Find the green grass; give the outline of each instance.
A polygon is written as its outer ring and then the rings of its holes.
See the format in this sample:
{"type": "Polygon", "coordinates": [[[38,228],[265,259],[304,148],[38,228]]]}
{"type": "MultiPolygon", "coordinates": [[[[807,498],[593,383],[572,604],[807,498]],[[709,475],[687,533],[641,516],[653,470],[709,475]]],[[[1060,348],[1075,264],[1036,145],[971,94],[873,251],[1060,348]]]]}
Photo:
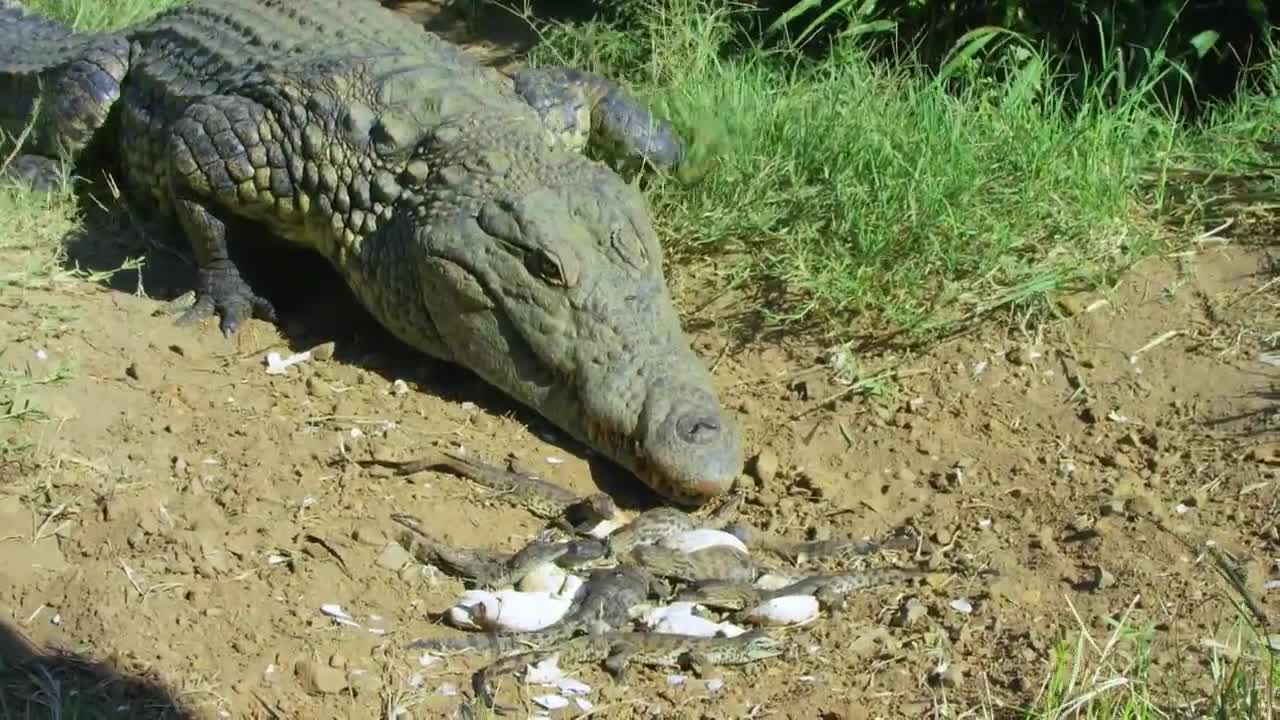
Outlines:
{"type": "Polygon", "coordinates": [[[1225,639],[1208,641],[1209,667],[1194,675],[1186,671],[1185,666],[1169,669],[1153,667],[1153,648],[1157,633],[1150,625],[1138,627],[1130,625],[1127,611],[1113,623],[1108,637],[1096,637],[1086,629],[1062,637],[1052,650],[1050,667],[1033,706],[1021,714],[1027,720],[1057,720],[1068,717],[1084,720],[1153,720],[1170,717],[1199,717],[1220,720],[1271,720],[1280,704],[1280,659],[1251,624],[1241,619],[1225,633],[1225,639]],[[1182,707],[1167,700],[1170,694],[1177,698],[1182,707]]]}
{"type": "MultiPolygon", "coordinates": [[[[80,226],[80,214],[75,199],[69,189],[43,196],[26,192],[12,185],[0,185],[0,225],[6,229],[0,236],[0,298],[24,288],[44,285],[64,272],[65,251],[62,241],[80,226]]],[[[3,158],[0,158],[0,168],[4,167],[3,158]]]]}
{"type": "Polygon", "coordinates": [[[1268,620],[1246,586],[1242,574],[1213,547],[1198,548],[1188,543],[1188,551],[1204,550],[1205,566],[1213,565],[1236,610],[1234,621],[1216,637],[1199,636],[1200,653],[1164,652],[1165,660],[1176,667],[1155,667],[1153,649],[1159,637],[1153,623],[1135,627],[1129,617],[1141,598],[1135,597],[1129,607],[1108,621],[1110,635],[1100,638],[1089,632],[1083,619],[1076,617],[1080,631],[1061,638],[1052,651],[1050,668],[1033,706],[1023,713],[1025,720],[1057,720],[1068,717],[1089,720],[1151,720],[1182,717],[1209,718],[1216,720],[1272,720],[1280,708],[1280,634],[1268,634],[1268,620]],[[1202,668],[1187,670],[1199,655],[1207,656],[1202,668]]]}
{"type": "Polygon", "coordinates": [[[180,4],[183,0],[22,0],[22,4],[35,11],[61,21],[80,31],[110,30],[125,27],[180,4]]]}
{"type": "Polygon", "coordinates": [[[675,256],[691,259],[736,256],[732,279],[757,298],[756,311],[779,327],[810,327],[837,341],[868,329],[908,330],[922,336],[1001,308],[1031,304],[1065,288],[1105,281],[1111,273],[1190,231],[1162,223],[1176,210],[1160,171],[1172,165],[1224,169],[1256,156],[1247,143],[1280,129],[1274,91],[1280,84],[1274,66],[1266,97],[1248,97],[1216,113],[1208,129],[1188,130],[1148,100],[1155,73],[1173,70],[1157,62],[1152,75],[1124,82],[1116,69],[1103,68],[1078,103],[1072,103],[1044,57],[1018,39],[995,35],[1001,46],[981,34],[945,68],[946,82],[906,63],[878,66],[851,43],[838,45],[822,60],[807,60],[792,51],[723,53],[734,35],[727,4],[695,0],[662,0],[627,31],[599,23],[547,29],[534,61],[573,64],[621,79],[714,154],[719,164],[697,186],[663,183],[651,193],[666,245],[675,256]]]}
{"type": "MultiPolygon", "coordinates": [[[[680,260],[734,258],[728,278],[757,301],[754,310],[782,328],[808,327],[834,341],[846,340],[861,328],[906,329],[922,338],[1002,309],[1042,307],[1058,291],[1105,281],[1133,261],[1196,233],[1201,223],[1277,201],[1277,185],[1240,183],[1240,169],[1261,158],[1253,145],[1280,130],[1280,64],[1265,68],[1264,90],[1215,110],[1201,128],[1183,127],[1151,102],[1146,90],[1155,76],[1126,79],[1104,67],[1077,103],[1067,98],[1045,57],[1015,39],[1000,53],[959,53],[943,81],[907,64],[891,67],[872,63],[854,46],[842,46],[818,62],[783,52],[723,52],[733,35],[729,12],[700,0],[664,0],[639,29],[627,32],[602,24],[550,29],[534,60],[572,64],[617,77],[693,136],[700,163],[715,163],[698,184],[651,182],[649,190],[665,245],[680,260]]],[[[1153,632],[1120,619],[1108,638],[1093,638],[1084,630],[1059,645],[1028,718],[1162,718],[1173,709],[1157,705],[1150,687],[1161,671],[1151,667],[1153,632]]],[[[52,283],[66,272],[61,240],[77,228],[81,215],[70,191],[46,197],[0,187],[0,299],[1,304],[26,288],[52,283]]],[[[1212,718],[1272,718],[1280,665],[1253,623],[1240,621],[1200,676],[1186,679],[1209,687],[1201,713],[1212,718]]],[[[29,5],[87,30],[122,26],[174,4],[173,0],[36,0],[29,5]]],[[[1,377],[15,392],[38,378],[1,377]]]]}

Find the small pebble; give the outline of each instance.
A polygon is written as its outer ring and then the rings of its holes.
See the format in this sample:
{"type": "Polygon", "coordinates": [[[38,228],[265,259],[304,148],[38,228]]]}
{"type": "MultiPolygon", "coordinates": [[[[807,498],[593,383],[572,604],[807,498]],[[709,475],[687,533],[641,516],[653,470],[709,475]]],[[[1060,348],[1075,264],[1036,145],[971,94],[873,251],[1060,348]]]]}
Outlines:
{"type": "Polygon", "coordinates": [[[1089,581],[1090,588],[1095,591],[1104,589],[1115,584],[1115,577],[1101,566],[1096,566],[1091,569],[1089,581]]]}
{"type": "Polygon", "coordinates": [[[322,379],[312,375],[307,378],[305,384],[305,388],[308,394],[313,397],[327,397],[333,394],[332,387],[322,379]]]}
{"type": "Polygon", "coordinates": [[[1017,365],[1029,365],[1041,356],[1039,352],[1026,347],[1019,347],[1011,350],[1006,354],[1006,359],[1011,363],[1017,365]]]}
{"type": "Polygon", "coordinates": [[[780,498],[778,494],[771,490],[765,490],[760,492],[752,499],[754,503],[762,507],[772,507],[778,504],[780,498]]]}
{"type": "Polygon", "coordinates": [[[350,671],[349,682],[350,687],[356,696],[376,697],[382,689],[382,681],[378,674],[361,669],[354,669],[350,671]]]}
{"type": "Polygon", "coordinates": [[[963,683],[963,673],[959,667],[952,663],[946,663],[941,667],[936,669],[930,673],[930,682],[936,686],[940,686],[950,688],[957,688],[963,683]]]}
{"type": "Polygon", "coordinates": [[[380,567],[393,572],[398,572],[407,564],[413,560],[412,554],[398,543],[393,542],[387,544],[377,559],[376,564],[380,567]]]}
{"type": "Polygon", "coordinates": [[[408,583],[415,583],[425,578],[423,571],[424,568],[414,563],[409,563],[400,569],[398,574],[401,581],[408,583]]]}
{"type": "Polygon", "coordinates": [[[895,616],[891,619],[890,624],[897,627],[909,627],[916,624],[927,616],[928,611],[926,606],[917,599],[912,598],[908,600],[900,606],[895,616]]]}
{"type": "Polygon", "coordinates": [[[892,636],[881,627],[875,630],[866,632],[855,638],[846,645],[847,650],[853,657],[864,660],[872,658],[893,641],[892,636]]]}
{"type": "Polygon", "coordinates": [[[938,456],[941,452],[941,445],[936,439],[930,438],[922,438],[917,445],[917,450],[920,454],[928,456],[938,456]]]}
{"type": "Polygon", "coordinates": [[[1280,442],[1259,445],[1251,449],[1247,457],[1257,463],[1271,465],[1280,465],[1280,442]]]}
{"type": "Polygon", "coordinates": [[[1106,516],[1123,516],[1125,513],[1125,504],[1123,500],[1119,499],[1111,499],[1102,505],[1100,511],[1101,515],[1106,516]]]}
{"type": "Polygon", "coordinates": [[[534,703],[548,710],[553,710],[566,707],[569,703],[567,699],[558,695],[544,695],[532,699],[534,703]]]}
{"type": "Polygon", "coordinates": [[[311,356],[314,360],[321,361],[326,361],[333,358],[335,350],[335,342],[329,341],[316,346],[310,350],[311,356]]]}
{"type": "Polygon", "coordinates": [[[766,484],[770,483],[776,476],[779,466],[779,461],[776,455],[772,449],[766,447],[757,454],[752,464],[752,473],[761,483],[766,484]]]}
{"type": "Polygon", "coordinates": [[[312,660],[301,660],[295,666],[295,675],[303,690],[309,694],[316,695],[336,694],[342,692],[347,686],[345,673],[338,669],[324,665],[312,660]]]}
{"type": "Polygon", "coordinates": [[[1077,315],[1089,312],[1090,304],[1088,297],[1080,295],[1070,295],[1057,298],[1056,303],[1059,309],[1069,316],[1077,315]]]}
{"type": "Polygon", "coordinates": [[[355,528],[352,533],[352,538],[358,542],[375,547],[384,545],[387,541],[386,535],[378,526],[371,524],[363,524],[355,528]]]}

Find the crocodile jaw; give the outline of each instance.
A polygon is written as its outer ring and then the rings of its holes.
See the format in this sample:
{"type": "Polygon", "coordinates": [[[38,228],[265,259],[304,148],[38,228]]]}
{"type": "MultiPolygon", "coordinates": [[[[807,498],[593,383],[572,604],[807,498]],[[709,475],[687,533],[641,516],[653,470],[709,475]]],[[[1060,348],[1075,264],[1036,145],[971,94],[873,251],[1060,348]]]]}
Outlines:
{"type": "MultiPolygon", "coordinates": [[[[719,404],[708,376],[699,360],[686,347],[671,347],[658,372],[642,374],[625,365],[605,370],[623,382],[637,382],[647,376],[647,385],[642,388],[643,402],[637,415],[612,405],[618,395],[586,391],[581,417],[586,421],[585,441],[605,452],[616,462],[630,470],[647,485],[668,499],[684,505],[698,505],[727,491],[741,470],[743,458],[737,425],[719,404]]],[[[612,382],[588,382],[589,386],[608,387],[612,382]]]]}

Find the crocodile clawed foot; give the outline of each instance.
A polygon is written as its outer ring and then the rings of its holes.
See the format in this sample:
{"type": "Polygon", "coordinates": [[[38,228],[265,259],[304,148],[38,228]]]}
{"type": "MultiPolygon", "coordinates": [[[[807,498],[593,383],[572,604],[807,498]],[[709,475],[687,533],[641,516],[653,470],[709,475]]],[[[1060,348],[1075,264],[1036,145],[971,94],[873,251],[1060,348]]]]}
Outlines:
{"type": "Polygon", "coordinates": [[[195,324],[216,313],[220,318],[220,329],[225,337],[231,338],[247,320],[253,317],[275,323],[277,318],[276,311],[270,302],[253,291],[234,268],[223,267],[198,270],[197,297],[195,304],[178,318],[177,323],[181,325],[195,324]]]}

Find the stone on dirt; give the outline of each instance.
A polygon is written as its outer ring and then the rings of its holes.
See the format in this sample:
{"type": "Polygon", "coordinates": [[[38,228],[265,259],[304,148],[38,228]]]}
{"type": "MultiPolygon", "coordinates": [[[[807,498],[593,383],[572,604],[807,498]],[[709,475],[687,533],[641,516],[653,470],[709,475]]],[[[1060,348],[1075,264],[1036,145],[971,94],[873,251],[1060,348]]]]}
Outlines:
{"type": "Polygon", "coordinates": [[[354,528],[351,535],[353,539],[362,544],[376,547],[384,545],[387,541],[386,535],[381,528],[371,523],[358,525],[354,528]]]}
{"type": "Polygon", "coordinates": [[[295,665],[295,675],[301,687],[309,694],[315,695],[336,694],[347,688],[345,671],[326,665],[314,660],[299,660],[295,665]]]}
{"type": "Polygon", "coordinates": [[[752,473],[762,485],[767,485],[776,477],[779,467],[779,461],[775,452],[770,448],[766,447],[759,452],[753,460],[752,465],[752,473]]]}
{"type": "Polygon", "coordinates": [[[392,542],[386,545],[377,559],[376,564],[380,567],[393,572],[398,572],[413,560],[411,553],[398,543],[392,542]]]}

